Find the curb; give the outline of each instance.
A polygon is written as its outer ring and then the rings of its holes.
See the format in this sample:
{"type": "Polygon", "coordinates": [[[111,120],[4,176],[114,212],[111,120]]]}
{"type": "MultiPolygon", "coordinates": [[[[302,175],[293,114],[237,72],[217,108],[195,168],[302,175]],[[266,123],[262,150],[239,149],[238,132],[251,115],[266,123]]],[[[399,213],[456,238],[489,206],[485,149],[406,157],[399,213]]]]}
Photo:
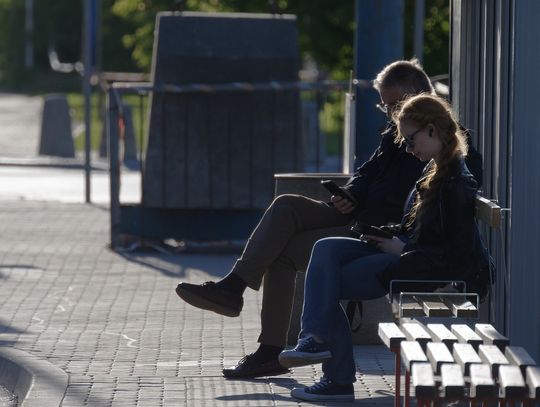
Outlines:
{"type": "Polygon", "coordinates": [[[48,362],[21,350],[13,348],[0,348],[0,383],[10,391],[16,395],[18,399],[19,406],[24,407],[42,407],[45,405],[49,407],[59,406],[63,399],[68,385],[68,374],[61,369],[48,362]]]}
{"type": "MultiPolygon", "coordinates": [[[[22,158],[0,157],[0,166],[9,166],[32,167],[46,167],[70,169],[81,169],[85,168],[85,162],[78,159],[61,159],[45,157],[31,158],[22,158]]],[[[91,166],[91,170],[96,171],[109,171],[108,164],[94,161],[91,166]]]]}

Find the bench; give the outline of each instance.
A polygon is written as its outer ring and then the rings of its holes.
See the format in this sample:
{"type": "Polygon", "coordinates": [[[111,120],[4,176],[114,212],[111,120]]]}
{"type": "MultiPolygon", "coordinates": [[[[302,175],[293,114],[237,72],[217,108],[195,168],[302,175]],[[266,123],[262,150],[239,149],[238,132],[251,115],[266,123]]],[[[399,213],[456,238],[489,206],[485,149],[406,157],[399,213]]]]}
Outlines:
{"type": "MultiPolygon", "coordinates": [[[[429,281],[393,280],[390,286],[389,298],[395,318],[419,318],[448,317],[478,319],[480,315],[478,295],[466,292],[466,284],[461,281],[429,281]],[[437,283],[451,287],[454,292],[448,292],[444,287],[433,292],[426,292],[423,285],[437,283]],[[414,289],[410,287],[418,287],[418,290],[414,289]],[[404,285],[406,289],[401,289],[404,285]]],[[[476,196],[476,219],[494,230],[501,230],[501,208],[495,203],[481,196],[476,196]]]]}
{"type": "Polygon", "coordinates": [[[386,346],[396,354],[396,390],[395,405],[400,407],[400,388],[401,364],[405,369],[405,407],[410,406],[411,389],[414,393],[418,406],[425,406],[443,401],[465,401],[471,404],[497,402],[501,405],[507,402],[519,402],[526,406],[540,402],[540,368],[524,348],[510,345],[509,340],[488,324],[475,324],[474,329],[463,323],[452,324],[444,329],[438,324],[422,324],[418,322],[407,322],[399,326],[395,323],[379,323],[379,336],[386,346]],[[471,340],[478,345],[475,349],[471,340]]]}
{"type": "MultiPolygon", "coordinates": [[[[520,398],[509,390],[518,383],[510,384],[509,377],[515,369],[508,370],[507,366],[517,366],[523,376],[527,374],[526,367],[536,365],[524,350],[510,350],[514,363],[510,364],[504,353],[510,341],[489,324],[476,323],[473,330],[469,325],[480,317],[478,294],[468,293],[464,282],[450,281],[424,281],[394,280],[391,284],[388,298],[395,318],[400,324],[379,323],[379,336],[384,343],[395,355],[396,372],[395,377],[395,405],[400,406],[401,364],[405,365],[405,406],[409,405],[411,374],[416,397],[419,405],[435,400],[488,399],[498,398],[491,393],[504,377],[505,385],[501,391],[507,399],[520,398]],[[426,284],[436,284],[439,288],[435,290],[424,289],[426,284]]],[[[476,219],[496,230],[501,228],[501,207],[479,195],[476,199],[476,219]]],[[[534,381],[536,377],[533,370],[530,380],[534,381]]]]}

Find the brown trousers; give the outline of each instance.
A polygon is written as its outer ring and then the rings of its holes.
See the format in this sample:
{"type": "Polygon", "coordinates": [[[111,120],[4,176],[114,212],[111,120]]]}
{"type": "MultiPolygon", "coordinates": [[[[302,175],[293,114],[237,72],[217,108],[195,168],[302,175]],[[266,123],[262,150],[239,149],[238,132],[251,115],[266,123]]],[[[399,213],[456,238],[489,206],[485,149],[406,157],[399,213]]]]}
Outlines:
{"type": "Polygon", "coordinates": [[[250,237],[241,256],[234,265],[232,271],[243,279],[251,289],[259,290],[264,276],[261,318],[261,332],[258,341],[264,344],[284,347],[286,343],[294,297],[296,272],[306,270],[314,243],[321,238],[335,236],[351,236],[350,227],[351,217],[341,214],[334,208],[328,206],[323,202],[298,195],[281,195],[276,198],[268,208],[250,237]]]}

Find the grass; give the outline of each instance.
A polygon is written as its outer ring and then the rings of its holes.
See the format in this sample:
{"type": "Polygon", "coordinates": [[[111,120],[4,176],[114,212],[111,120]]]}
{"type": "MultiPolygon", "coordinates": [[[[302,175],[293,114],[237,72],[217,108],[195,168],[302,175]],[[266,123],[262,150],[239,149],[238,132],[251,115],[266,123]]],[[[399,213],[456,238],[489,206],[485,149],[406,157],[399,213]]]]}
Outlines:
{"type": "MultiPolygon", "coordinates": [[[[330,155],[337,155],[341,154],[343,115],[343,102],[341,98],[335,96],[325,100],[319,113],[319,121],[321,130],[326,136],[326,152],[330,155]]],[[[84,96],[80,93],[67,93],[68,101],[71,110],[73,123],[75,124],[75,147],[77,151],[84,151],[85,142],[84,123],[84,96]]],[[[101,93],[94,92],[92,96],[91,121],[91,146],[92,150],[98,151],[100,144],[104,125],[103,121],[106,101],[105,96],[101,93]]],[[[136,143],[139,147],[141,137],[147,137],[141,134],[141,97],[134,95],[124,95],[123,102],[131,106],[136,143]]],[[[143,125],[146,130],[147,122],[148,97],[142,97],[143,125]]]]}
{"type": "MultiPolygon", "coordinates": [[[[103,94],[93,93],[91,100],[91,146],[92,150],[99,150],[99,148],[103,132],[106,99],[103,94]]],[[[84,121],[84,96],[79,93],[69,93],[67,96],[75,129],[74,135],[75,139],[75,147],[77,151],[84,151],[85,142],[84,121]]],[[[123,103],[132,106],[132,116],[137,146],[140,146],[141,130],[141,109],[140,105],[141,101],[137,95],[127,95],[123,97],[123,103]]],[[[143,97],[143,118],[146,121],[146,116],[147,100],[143,97]]],[[[148,124],[145,122],[143,126],[148,124]]]]}

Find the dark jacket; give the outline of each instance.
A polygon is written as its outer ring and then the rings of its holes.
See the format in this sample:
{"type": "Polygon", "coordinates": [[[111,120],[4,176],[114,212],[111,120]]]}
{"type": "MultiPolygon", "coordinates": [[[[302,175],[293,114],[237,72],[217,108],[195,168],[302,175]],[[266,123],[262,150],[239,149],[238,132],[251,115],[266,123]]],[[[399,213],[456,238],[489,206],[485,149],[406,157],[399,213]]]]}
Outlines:
{"type": "MultiPolygon", "coordinates": [[[[403,208],[409,192],[421,175],[425,164],[412,155],[405,151],[405,145],[398,146],[395,142],[396,125],[390,121],[385,131],[381,135],[381,140],[380,144],[368,161],[356,170],[355,174],[350,178],[345,187],[358,200],[358,206],[353,215],[357,220],[374,225],[382,225],[390,222],[399,223],[403,215],[403,208]]],[[[468,135],[469,153],[467,164],[481,186],[482,174],[482,156],[472,147],[470,138],[468,135]]]]}
{"type": "MultiPolygon", "coordinates": [[[[407,236],[408,241],[397,264],[388,269],[383,278],[385,285],[392,279],[414,279],[429,280],[438,279],[455,280],[464,279],[475,260],[475,244],[476,228],[474,216],[475,197],[477,193],[477,184],[463,160],[459,159],[451,164],[450,174],[439,189],[430,205],[424,209],[420,218],[411,226],[407,226],[409,219],[408,212],[403,218],[399,235],[407,236]]],[[[424,178],[423,176],[416,185],[418,195],[418,187],[424,178]]]]}

